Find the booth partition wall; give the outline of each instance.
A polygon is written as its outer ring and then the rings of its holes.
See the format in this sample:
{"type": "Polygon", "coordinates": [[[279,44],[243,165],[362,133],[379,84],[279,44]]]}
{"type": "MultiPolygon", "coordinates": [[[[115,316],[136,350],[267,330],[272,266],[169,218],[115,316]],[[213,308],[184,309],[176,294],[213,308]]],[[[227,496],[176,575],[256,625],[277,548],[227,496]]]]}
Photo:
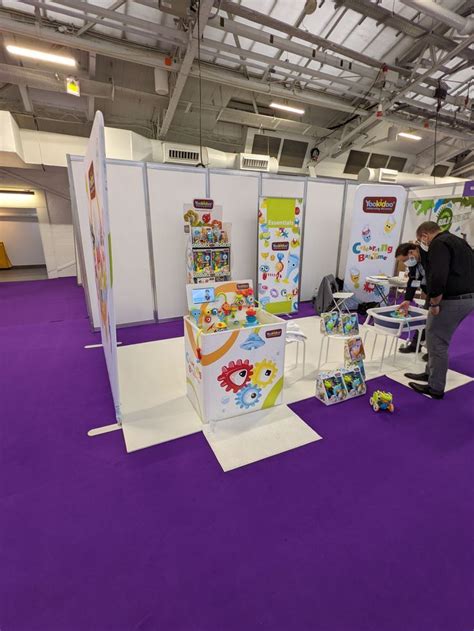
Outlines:
{"type": "MultiPolygon", "coordinates": [[[[325,274],[343,274],[347,255],[353,202],[357,183],[350,181],[275,175],[253,172],[223,170],[112,160],[107,160],[107,174],[113,257],[115,310],[118,325],[142,323],[182,316],[187,312],[185,290],[185,251],[183,205],[196,198],[209,197],[222,206],[225,221],[232,223],[232,278],[250,278],[256,283],[258,205],[260,196],[289,197],[303,197],[305,211],[300,292],[300,301],[309,300],[325,274]]],[[[99,322],[89,230],[82,157],[70,156],[68,164],[74,220],[76,228],[78,267],[85,290],[92,326],[97,329],[99,322]]],[[[434,196],[458,194],[459,185],[409,190],[409,200],[434,196]]],[[[427,218],[412,213],[410,200],[404,215],[403,239],[413,239],[416,225],[427,218]]]]}

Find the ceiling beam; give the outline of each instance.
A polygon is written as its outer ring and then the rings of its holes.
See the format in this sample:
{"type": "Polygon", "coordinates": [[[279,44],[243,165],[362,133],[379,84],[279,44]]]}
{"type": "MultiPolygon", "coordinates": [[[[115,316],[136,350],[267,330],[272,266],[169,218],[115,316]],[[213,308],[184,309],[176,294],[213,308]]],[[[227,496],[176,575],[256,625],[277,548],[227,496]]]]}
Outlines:
{"type": "MultiPolygon", "coordinates": [[[[431,31],[413,21],[403,17],[386,8],[381,4],[375,3],[370,0],[336,0],[336,6],[343,6],[361,14],[389,27],[417,40],[423,37],[436,46],[448,51],[452,50],[457,45],[454,41],[432,30],[431,31]]],[[[474,59],[474,51],[466,50],[461,53],[467,59],[474,59]]]]}
{"type": "Polygon", "coordinates": [[[180,67],[175,64],[168,66],[164,64],[168,56],[144,47],[137,47],[129,44],[104,41],[86,36],[77,38],[57,32],[56,28],[37,24],[31,24],[3,16],[0,9],[0,31],[30,38],[37,41],[53,43],[57,45],[95,53],[104,56],[150,67],[157,67],[171,71],[175,71],[180,67]]]}
{"type": "MultiPolygon", "coordinates": [[[[98,19],[87,22],[79,30],[76,34],[76,36],[81,36],[103,19],[104,18],[100,17],[98,19]]],[[[112,3],[108,9],[114,11],[121,7],[127,0],[117,0],[112,3]]]]}
{"type": "MultiPolygon", "coordinates": [[[[288,24],[265,14],[227,0],[216,0],[216,5],[222,10],[250,21],[287,34],[291,37],[294,37],[320,47],[324,50],[330,50],[335,53],[347,57],[367,66],[379,69],[383,63],[373,57],[371,57],[357,52],[301,29],[288,24]]],[[[400,74],[407,74],[406,70],[390,63],[386,65],[400,74]]]]}
{"type": "Polygon", "coordinates": [[[165,138],[171,124],[191,69],[193,62],[198,51],[198,46],[204,30],[207,24],[213,5],[213,0],[200,0],[199,5],[199,19],[196,20],[187,49],[182,61],[180,70],[177,76],[173,91],[169,103],[160,131],[160,138],[165,138]]]}

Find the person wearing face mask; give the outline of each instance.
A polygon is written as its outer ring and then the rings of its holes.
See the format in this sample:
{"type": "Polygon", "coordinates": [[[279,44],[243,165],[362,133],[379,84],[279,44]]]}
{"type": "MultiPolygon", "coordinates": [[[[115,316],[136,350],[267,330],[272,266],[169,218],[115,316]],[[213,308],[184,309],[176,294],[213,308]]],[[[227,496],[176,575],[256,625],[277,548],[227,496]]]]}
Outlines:
{"type": "MultiPolygon", "coordinates": [[[[408,280],[403,302],[398,307],[407,314],[410,304],[414,297],[417,290],[419,289],[426,295],[426,277],[427,255],[417,244],[411,243],[402,243],[397,248],[395,255],[398,262],[403,263],[407,266],[408,274],[408,280]]],[[[399,352],[404,353],[411,353],[416,352],[419,332],[415,331],[413,336],[405,346],[400,347],[399,352]]],[[[424,341],[425,335],[423,330],[421,340],[424,341]]],[[[424,308],[428,308],[426,304],[424,308]]]]}
{"type": "Polygon", "coordinates": [[[448,352],[451,339],[457,327],[474,309],[474,253],[470,245],[464,240],[446,231],[441,231],[437,223],[429,221],[421,224],[417,230],[417,238],[421,249],[428,252],[427,283],[427,293],[429,301],[429,312],[426,329],[426,339],[429,357],[425,373],[418,374],[406,373],[407,377],[416,380],[408,383],[412,389],[420,393],[428,395],[435,399],[443,399],[448,367],[448,352]]]}

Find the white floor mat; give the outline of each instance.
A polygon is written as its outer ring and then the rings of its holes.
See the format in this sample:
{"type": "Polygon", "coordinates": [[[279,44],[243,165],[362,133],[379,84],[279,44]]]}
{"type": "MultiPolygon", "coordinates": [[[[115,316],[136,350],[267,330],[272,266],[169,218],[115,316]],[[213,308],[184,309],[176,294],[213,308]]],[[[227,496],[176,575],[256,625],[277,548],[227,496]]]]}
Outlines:
{"type": "MultiPolygon", "coordinates": [[[[452,390],[473,381],[473,378],[470,377],[452,370],[448,370],[445,392],[452,390]]],[[[401,370],[399,371],[395,371],[387,372],[387,376],[395,381],[407,386],[408,386],[409,381],[415,381],[404,376],[404,372],[408,370],[401,370]]],[[[423,367],[422,369],[418,372],[423,372],[423,367]]],[[[413,372],[411,369],[407,372],[413,372]]]]}
{"type": "Polygon", "coordinates": [[[184,357],[184,337],[121,347],[117,349],[118,355],[121,402],[123,417],[123,432],[127,451],[131,452],[198,432],[202,430],[202,424],[200,419],[186,396],[184,357]]]}
{"type": "Polygon", "coordinates": [[[263,410],[224,420],[205,426],[204,434],[219,463],[224,471],[229,471],[319,440],[322,438],[284,404],[267,410],[263,410]]]}

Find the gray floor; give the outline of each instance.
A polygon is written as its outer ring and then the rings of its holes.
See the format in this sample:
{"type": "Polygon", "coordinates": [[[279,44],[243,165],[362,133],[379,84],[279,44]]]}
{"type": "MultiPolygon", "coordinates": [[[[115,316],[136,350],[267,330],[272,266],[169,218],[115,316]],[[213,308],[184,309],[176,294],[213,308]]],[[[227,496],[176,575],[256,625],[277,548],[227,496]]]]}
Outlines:
{"type": "Polygon", "coordinates": [[[36,266],[34,267],[22,267],[7,269],[0,269],[0,282],[26,281],[33,280],[42,280],[48,278],[47,273],[46,266],[36,266]]]}

